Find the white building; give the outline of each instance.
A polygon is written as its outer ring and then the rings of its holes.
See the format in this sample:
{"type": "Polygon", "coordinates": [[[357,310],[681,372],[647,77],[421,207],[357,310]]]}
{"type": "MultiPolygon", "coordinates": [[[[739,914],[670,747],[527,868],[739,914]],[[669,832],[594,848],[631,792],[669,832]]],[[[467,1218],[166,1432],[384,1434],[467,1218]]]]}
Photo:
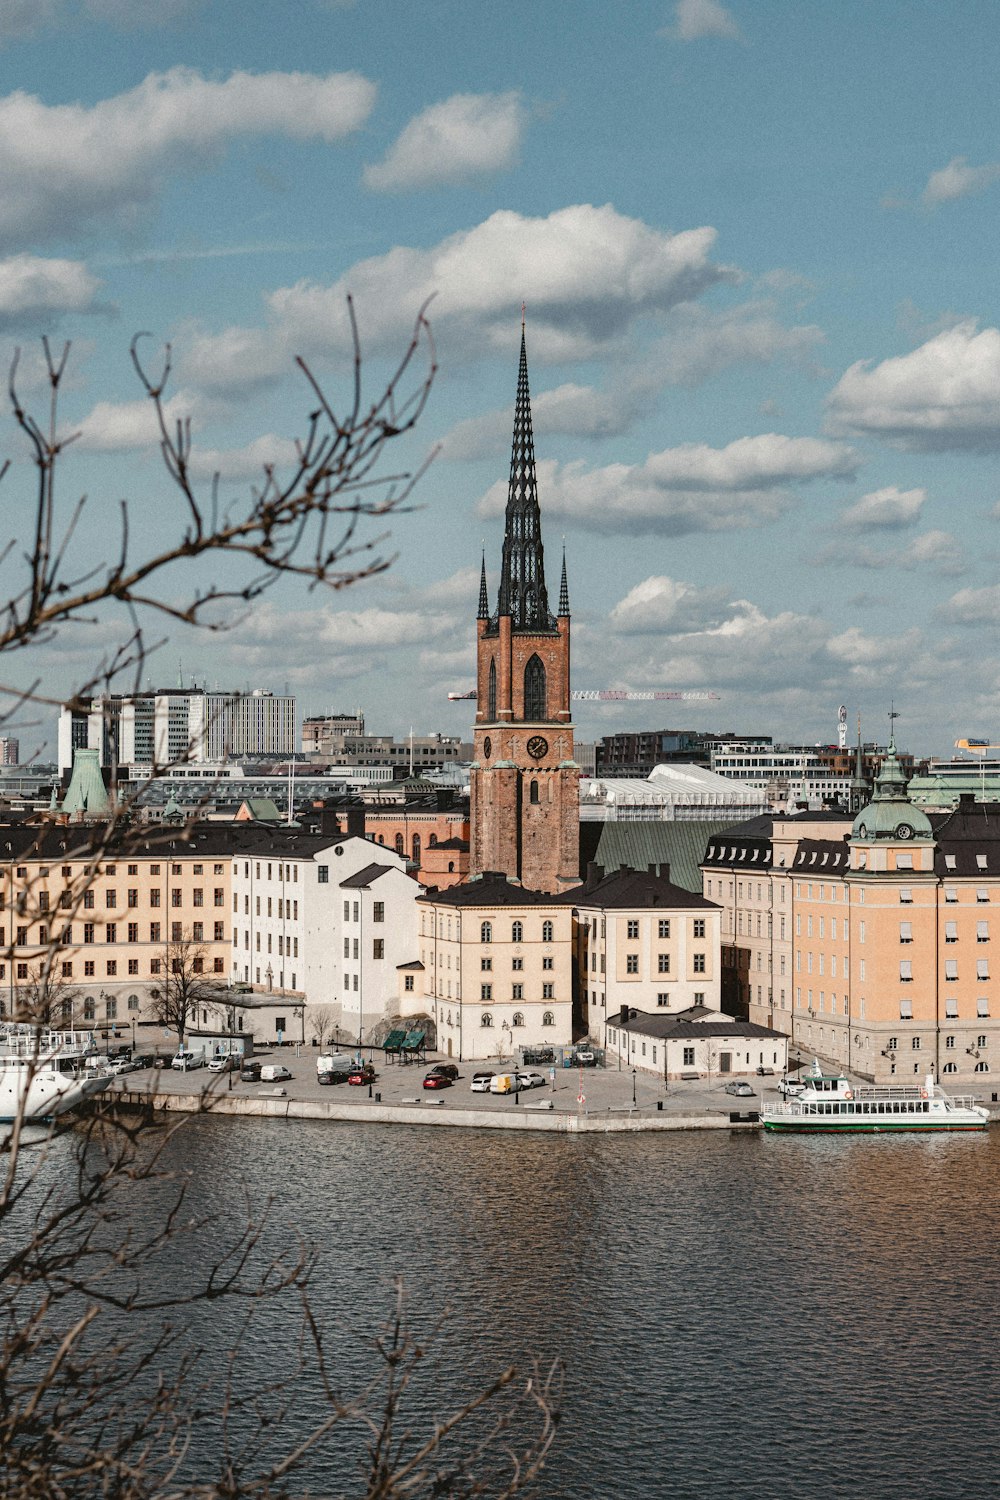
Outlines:
{"type": "Polygon", "coordinates": [[[98,749],[102,766],[124,767],[224,761],[243,756],[292,754],[295,749],[295,698],[258,690],[245,694],[179,688],[128,695],[108,694],[95,697],[85,711],[61,709],[58,728],[58,757],[60,772],[71,767],[75,748],[98,749]]]}
{"type": "Polygon", "coordinates": [[[731,814],[738,818],[750,817],[767,810],[767,797],[761,789],[696,766],[680,763],[665,763],[655,767],[646,779],[602,776],[581,780],[580,799],[581,820],[662,821],[715,819],[731,814]]]}
{"type": "Polygon", "coordinates": [[[703,1080],[710,1083],[720,1078],[756,1076],[761,1067],[780,1075],[786,1073],[788,1037],[765,1028],[700,1005],[676,1015],[652,1014],[628,1007],[607,1018],[604,1041],[610,1067],[618,1060],[625,1067],[671,1080],[703,1080]]]}
{"type": "Polygon", "coordinates": [[[762,744],[756,741],[726,741],[713,743],[711,750],[712,771],[730,779],[762,790],[766,795],[769,810],[782,811],[802,806],[815,810],[836,801],[848,805],[853,782],[850,775],[836,774],[817,750],[810,747],[762,744]]]}
{"type": "Polygon", "coordinates": [[[327,1007],[330,1021],[352,1039],[367,1037],[377,1024],[396,1012],[397,968],[416,951],[416,900],[422,888],[405,873],[405,860],[391,850],[359,836],[339,839],[276,830],[272,848],[234,858],[232,874],[233,934],[231,981],[263,988],[268,993],[283,994],[309,1007],[327,1007]]]}

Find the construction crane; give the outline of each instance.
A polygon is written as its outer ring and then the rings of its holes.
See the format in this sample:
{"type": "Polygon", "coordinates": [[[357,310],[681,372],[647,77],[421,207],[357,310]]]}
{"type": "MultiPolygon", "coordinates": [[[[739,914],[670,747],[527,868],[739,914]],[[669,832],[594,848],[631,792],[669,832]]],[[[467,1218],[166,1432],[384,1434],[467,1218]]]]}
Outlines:
{"type": "MultiPolygon", "coordinates": [[[[701,690],[655,690],[635,691],[620,689],[579,689],[571,691],[571,699],[575,701],[597,702],[674,701],[718,701],[720,695],[713,691],[701,690]]],[[[449,701],[477,701],[477,691],[473,689],[465,692],[448,692],[449,701]]]]}

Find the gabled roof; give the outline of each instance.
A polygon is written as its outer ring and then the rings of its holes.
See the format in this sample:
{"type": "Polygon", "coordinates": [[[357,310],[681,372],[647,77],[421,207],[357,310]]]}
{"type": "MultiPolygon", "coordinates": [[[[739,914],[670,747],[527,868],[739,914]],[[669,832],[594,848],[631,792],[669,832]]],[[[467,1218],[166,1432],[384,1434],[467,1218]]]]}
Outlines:
{"type": "Polygon", "coordinates": [[[850,853],[846,837],[841,841],[802,840],[797,846],[791,868],[797,871],[812,873],[838,873],[849,868],[850,862],[850,853]]]}
{"type": "Polygon", "coordinates": [[[716,1021],[689,1019],[688,1014],[650,1013],[641,1012],[624,1022],[611,1013],[607,1018],[607,1025],[618,1027],[625,1031],[665,1040],[676,1039],[737,1037],[764,1040],[787,1040],[784,1034],[750,1022],[731,1019],[716,1021]]]}
{"type": "Polygon", "coordinates": [[[368,889],[377,879],[399,867],[373,862],[351,876],[347,877],[339,883],[341,888],[354,889],[368,889]]]}
{"type": "Polygon", "coordinates": [[[666,875],[651,871],[641,871],[625,868],[599,878],[595,884],[576,887],[553,898],[563,904],[603,909],[680,909],[717,910],[716,904],[698,894],[674,884],[666,875]]]}
{"type": "Polygon", "coordinates": [[[421,902],[441,906],[482,908],[500,906],[518,907],[533,906],[557,906],[565,903],[565,897],[531,890],[510,881],[505,875],[494,872],[484,872],[481,878],[443,890],[432,889],[416,898],[421,902]]]}

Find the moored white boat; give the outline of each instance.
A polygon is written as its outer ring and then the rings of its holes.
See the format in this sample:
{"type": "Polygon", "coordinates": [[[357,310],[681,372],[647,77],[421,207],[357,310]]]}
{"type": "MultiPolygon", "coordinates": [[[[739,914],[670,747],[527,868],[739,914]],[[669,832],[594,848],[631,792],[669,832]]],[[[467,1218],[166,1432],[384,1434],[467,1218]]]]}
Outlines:
{"type": "Polygon", "coordinates": [[[0,1031],[0,1122],[9,1123],[19,1118],[25,1122],[37,1123],[55,1118],[78,1105],[87,1097],[105,1088],[111,1076],[86,1064],[98,1051],[93,1033],[8,1023],[0,1031]]]}
{"type": "Polygon", "coordinates": [[[853,1085],[843,1073],[824,1073],[817,1069],[800,1077],[805,1088],[793,1099],[764,1105],[759,1114],[765,1130],[791,1132],[858,1132],[968,1130],[984,1130],[990,1114],[970,1096],[948,1096],[929,1074],[921,1085],[877,1086],[853,1085]]]}

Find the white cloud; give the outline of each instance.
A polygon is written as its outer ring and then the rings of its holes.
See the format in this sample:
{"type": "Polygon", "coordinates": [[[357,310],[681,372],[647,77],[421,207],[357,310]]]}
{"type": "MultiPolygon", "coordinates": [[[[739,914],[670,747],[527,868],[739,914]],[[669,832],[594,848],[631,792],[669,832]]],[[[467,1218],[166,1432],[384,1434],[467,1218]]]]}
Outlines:
{"type": "MultiPolygon", "coordinates": [[[[594,387],[566,383],[532,397],[533,430],[536,436],[557,434],[589,438],[601,438],[620,435],[645,408],[649,395],[633,386],[604,392],[594,387]]],[[[509,448],[512,429],[511,407],[507,406],[458,423],[441,442],[441,458],[452,461],[471,460],[498,454],[509,448]]]]}
{"type": "MultiPolygon", "coordinates": [[[[158,446],[162,438],[153,403],[148,397],[143,398],[123,403],[98,402],[78,425],[80,435],[77,446],[92,452],[124,452],[158,446]]],[[[188,418],[198,409],[198,400],[189,392],[179,391],[164,403],[164,414],[169,427],[188,418]]]]}
{"type": "Polygon", "coordinates": [[[1000,331],[993,327],[979,331],[975,322],[968,320],[940,333],[906,355],[890,358],[874,366],[871,361],[858,361],[847,370],[828,397],[828,429],[836,434],[863,433],[880,436],[904,447],[932,451],[955,449],[995,450],[1000,444],[1000,331]]]}
{"type": "MultiPolygon", "coordinates": [[[[848,477],[856,470],[857,457],[849,447],[821,440],[767,434],[735,441],[720,450],[696,443],[649,455],[641,466],[618,463],[590,471],[579,461],[561,467],[548,460],[537,464],[540,496],[545,513],[593,530],[615,534],[677,535],[754,527],[775,519],[796,502],[793,486],[815,480],[848,477]]],[[[507,482],[497,481],[480,501],[479,513],[484,516],[501,515],[506,503],[507,482]]]]}
{"type": "Polygon", "coordinates": [[[43,259],[26,253],[0,261],[0,328],[35,322],[43,318],[51,321],[62,313],[94,311],[96,295],[101,284],[82,263],[65,259],[43,259]]]}
{"type": "Polygon", "coordinates": [[[354,295],[365,351],[395,349],[408,334],[418,309],[433,295],[432,319],[438,341],[448,340],[456,358],[516,348],[519,332],[517,300],[526,298],[531,358],[540,362],[587,358],[610,352],[637,318],[692,300],[721,282],[733,281],[738,273],[710,261],[717,233],[710,226],[670,234],[618,213],[613,207],[582,204],[557,210],[545,218],[531,218],[502,209],[471,229],[455,233],[429,249],[401,247],[357,264],[331,285],[304,281],[275,290],[267,299],[267,329],[232,329],[198,336],[195,354],[199,382],[232,388],[267,377],[288,364],[293,352],[328,353],[351,347],[345,298],[354,295]]]}
{"type": "Polygon", "coordinates": [[[674,25],[663,29],[660,34],[685,42],[708,37],[735,39],[740,37],[739,27],[729,10],[716,0],[677,0],[674,25]]]}
{"type": "Polygon", "coordinates": [[[656,378],[663,384],[691,386],[701,383],[725,368],[744,363],[767,364],[786,358],[807,364],[825,335],[817,325],[784,325],[778,317],[773,302],[753,300],[737,306],[723,309],[706,308],[690,302],[679,307],[671,319],[672,325],[651,351],[644,364],[649,379],[656,378]]]}
{"type": "Polygon", "coordinates": [[[0,244],[24,243],[117,218],[127,223],[156,197],[167,174],[198,166],[236,137],[267,134],[332,142],[361,126],[374,102],[375,85],[353,72],[322,77],[300,73],[234,74],[222,81],[208,80],[190,68],[177,67],[163,74],[152,74],[132,90],[87,107],[79,104],[48,106],[36,97],[19,91],[0,98],[0,244]]]}
{"type": "Polygon", "coordinates": [[[719,624],[728,596],[724,588],[699,588],[686,582],[663,576],[651,576],[636,585],[612,609],[609,618],[611,627],[621,634],[644,634],[673,629],[691,630],[719,624]]]}
{"type": "Polygon", "coordinates": [[[1000,625],[1000,585],[995,584],[976,589],[970,588],[959,590],[940,608],[939,613],[945,619],[955,623],[978,625],[1000,625]]]}
{"type": "Polygon", "coordinates": [[[230,481],[254,479],[263,479],[265,467],[290,470],[296,464],[298,451],[295,441],[269,433],[259,436],[242,449],[191,449],[190,470],[198,478],[209,478],[218,473],[222,479],[230,481]]]}
{"type": "Polygon", "coordinates": [[[864,495],[842,513],[839,523],[844,528],[867,530],[894,530],[910,525],[918,519],[926,500],[926,490],[918,488],[903,492],[893,485],[864,495]]]}
{"type": "Polygon", "coordinates": [[[879,676],[884,675],[887,661],[901,660],[916,649],[920,642],[920,630],[913,628],[894,637],[869,635],[855,625],[828,640],[826,650],[831,656],[854,668],[875,668],[879,676]]]}
{"type": "Polygon", "coordinates": [[[961,549],[956,539],[951,533],[941,530],[932,530],[915,537],[901,553],[898,560],[900,566],[911,569],[926,566],[943,575],[953,575],[966,570],[961,549]]]}
{"type": "Polygon", "coordinates": [[[922,195],[925,206],[933,207],[984,191],[1000,179],[1000,164],[992,163],[977,167],[969,166],[965,156],[956,156],[943,168],[931,173],[922,195]]]}
{"type": "Polygon", "coordinates": [[[400,191],[465,182],[474,178],[509,170],[515,165],[528,116],[519,92],[513,91],[500,94],[457,94],[424,110],[408,123],[380,163],[365,167],[364,184],[375,191],[400,191]]]}

